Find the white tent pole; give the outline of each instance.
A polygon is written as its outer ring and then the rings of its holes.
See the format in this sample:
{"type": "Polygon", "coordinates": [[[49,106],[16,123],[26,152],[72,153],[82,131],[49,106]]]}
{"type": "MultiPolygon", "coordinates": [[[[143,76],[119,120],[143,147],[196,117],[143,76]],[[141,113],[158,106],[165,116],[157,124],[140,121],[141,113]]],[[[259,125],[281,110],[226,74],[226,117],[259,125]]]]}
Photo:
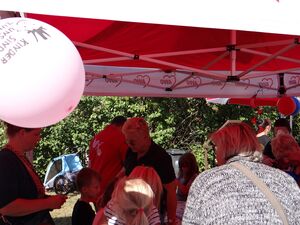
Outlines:
{"type": "MultiPolygon", "coordinates": [[[[168,66],[172,68],[176,68],[185,70],[189,70],[193,72],[201,73],[203,77],[205,77],[218,80],[226,80],[226,76],[223,76],[219,74],[199,69],[187,66],[177,64],[163,61],[161,60],[149,58],[141,55],[142,56],[136,56],[138,57],[137,59],[149,62],[155,63],[155,64],[168,66]]],[[[92,45],[78,42],[73,43],[77,46],[89,48],[95,50],[102,51],[118,55],[126,56],[130,59],[134,60],[134,56],[135,55],[124,52],[110,49],[102,47],[92,45]]]]}
{"type": "Polygon", "coordinates": [[[130,59],[134,58],[133,57],[133,54],[128,53],[115,50],[102,47],[89,44],[78,42],[73,41],[74,45],[81,47],[83,47],[89,49],[100,51],[111,53],[117,55],[119,55],[127,57],[130,59]]]}
{"type": "Polygon", "coordinates": [[[238,75],[239,78],[243,77],[243,76],[257,68],[262,65],[270,61],[280,55],[284,53],[297,46],[297,43],[293,43],[289,45],[278,51],[274,54],[265,59],[258,63],[252,66],[247,70],[243,72],[238,75]]]}
{"type": "Polygon", "coordinates": [[[193,50],[179,51],[172,52],[160,53],[159,53],[143,55],[143,56],[150,57],[160,57],[177,56],[181,55],[196,54],[206,53],[217,52],[224,51],[227,49],[224,47],[220,47],[216,48],[200,49],[193,50]]]}
{"type": "MultiPolygon", "coordinates": [[[[240,51],[243,52],[249,53],[257,55],[266,56],[271,56],[272,54],[267,53],[259,51],[253,50],[251,49],[241,48],[240,51]]],[[[291,62],[299,63],[300,65],[300,60],[292,58],[281,56],[277,56],[276,59],[279,59],[291,62]]]]}
{"type": "Polygon", "coordinates": [[[96,72],[88,71],[86,73],[87,75],[91,75],[96,77],[94,78],[100,77],[104,75],[115,76],[129,76],[143,74],[148,74],[161,72],[160,68],[155,70],[148,70],[142,71],[142,70],[137,72],[123,73],[117,73],[101,74],[96,72]]]}
{"type": "Polygon", "coordinates": [[[231,40],[231,44],[233,47],[234,48],[230,50],[231,66],[231,76],[235,76],[236,68],[236,52],[235,48],[236,44],[236,30],[231,30],[230,35],[231,40]]]}
{"type": "Polygon", "coordinates": [[[296,88],[300,86],[300,84],[295,84],[297,85],[293,85],[287,88],[286,87],[286,91],[291,89],[296,88]]]}
{"type": "Polygon", "coordinates": [[[223,76],[219,74],[211,72],[204,70],[199,69],[187,66],[177,64],[163,61],[161,60],[153,59],[146,57],[140,56],[140,60],[142,60],[158,64],[168,66],[175,68],[186,70],[189,70],[193,72],[201,73],[202,76],[208,78],[219,80],[226,80],[226,76],[223,76]]]}
{"type": "MultiPolygon", "coordinates": [[[[252,78],[262,77],[266,76],[271,75],[277,76],[278,73],[288,73],[290,72],[292,74],[291,70],[292,71],[299,71],[300,69],[300,67],[295,67],[297,68],[293,68],[282,70],[273,71],[269,71],[262,73],[258,73],[256,74],[255,72],[251,74],[247,75],[244,76],[243,79],[247,79],[252,78]]],[[[297,75],[299,75],[298,73],[297,75]]]]}
{"type": "Polygon", "coordinates": [[[251,44],[237,45],[236,47],[237,49],[244,48],[253,48],[268,47],[284,45],[288,45],[292,43],[295,43],[295,39],[288,39],[290,40],[285,40],[269,42],[255,43],[251,44]]]}
{"type": "Polygon", "coordinates": [[[97,59],[83,60],[84,64],[95,64],[100,63],[111,62],[115,62],[124,61],[128,60],[128,57],[110,57],[112,58],[97,59]]]}
{"type": "MultiPolygon", "coordinates": [[[[142,56],[146,57],[157,58],[162,57],[175,56],[184,55],[195,54],[208,53],[215,52],[226,51],[226,49],[225,47],[222,47],[218,48],[202,49],[196,50],[180,51],[174,52],[158,53],[152,54],[148,54],[142,56]]],[[[113,58],[99,59],[85,60],[84,62],[88,64],[99,63],[105,62],[124,61],[129,59],[126,57],[111,57],[113,58]]]]}
{"type": "MultiPolygon", "coordinates": [[[[154,58],[163,57],[173,56],[184,55],[193,54],[208,53],[213,52],[226,51],[226,47],[221,47],[217,48],[201,49],[196,50],[180,51],[175,52],[159,53],[143,55],[146,57],[156,57],[154,58]]],[[[285,45],[294,42],[294,41],[295,40],[292,39],[288,40],[272,42],[259,43],[251,44],[237,46],[236,48],[240,49],[249,48],[268,47],[272,46],[285,45]]],[[[87,64],[100,63],[105,62],[124,61],[129,59],[126,57],[113,57],[111,58],[101,59],[97,59],[85,60],[84,62],[87,64]]],[[[79,42],[72,42],[76,45],[82,47],[79,42]]],[[[284,57],[282,58],[286,58],[287,61],[289,58],[284,57]]],[[[85,47],[88,48],[90,47],[85,47]]]]}
{"type": "Polygon", "coordinates": [[[230,54],[228,53],[230,52],[226,51],[220,55],[210,62],[205,66],[201,69],[210,69],[208,68],[214,65],[214,64],[218,62],[222,59],[226,57],[226,56],[230,54]]]}
{"type": "MultiPolygon", "coordinates": [[[[208,69],[208,68],[216,63],[227,56],[230,53],[227,51],[225,52],[210,62],[205,66],[201,69],[208,69]]],[[[201,74],[193,73],[189,72],[190,76],[188,76],[179,82],[175,84],[170,88],[173,89],[180,85],[182,83],[194,76],[201,76],[201,74]]],[[[185,70],[183,73],[187,73],[185,70]]]]}

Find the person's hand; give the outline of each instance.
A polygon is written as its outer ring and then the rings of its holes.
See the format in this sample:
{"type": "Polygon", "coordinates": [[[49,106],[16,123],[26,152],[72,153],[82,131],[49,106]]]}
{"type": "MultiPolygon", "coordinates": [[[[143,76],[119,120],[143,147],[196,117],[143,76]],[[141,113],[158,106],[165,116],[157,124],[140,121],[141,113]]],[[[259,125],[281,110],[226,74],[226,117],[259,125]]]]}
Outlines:
{"type": "Polygon", "coordinates": [[[179,220],[178,222],[177,218],[173,218],[175,219],[168,220],[167,225],[178,225],[179,220]]]}
{"type": "Polygon", "coordinates": [[[53,196],[49,196],[47,199],[48,208],[51,209],[60,209],[62,205],[66,202],[67,198],[67,196],[63,195],[55,195],[53,196]]]}
{"type": "Polygon", "coordinates": [[[98,208],[99,209],[102,207],[103,195],[99,196],[98,196],[96,200],[94,201],[96,202],[93,202],[96,209],[98,212],[98,208]]]}

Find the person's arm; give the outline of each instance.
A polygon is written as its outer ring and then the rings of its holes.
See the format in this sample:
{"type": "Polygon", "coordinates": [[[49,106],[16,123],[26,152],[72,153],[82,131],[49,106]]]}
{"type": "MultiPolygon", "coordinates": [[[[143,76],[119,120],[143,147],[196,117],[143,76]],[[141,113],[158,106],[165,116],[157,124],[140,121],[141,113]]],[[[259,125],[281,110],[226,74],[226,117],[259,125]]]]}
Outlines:
{"type": "Polygon", "coordinates": [[[178,188],[181,192],[182,194],[187,195],[187,194],[189,190],[190,185],[189,187],[187,183],[187,185],[182,184],[178,179],[176,180],[178,188]]]}
{"type": "Polygon", "coordinates": [[[117,179],[117,181],[121,179],[125,176],[125,169],[123,166],[122,168],[118,173],[115,178],[116,181],[117,179]]]}
{"type": "Polygon", "coordinates": [[[177,188],[176,180],[173,180],[173,181],[167,184],[164,184],[164,188],[166,189],[167,193],[167,211],[168,221],[168,225],[175,225],[176,223],[176,209],[177,205],[176,194],[176,186],[177,188]]]}
{"type": "Polygon", "coordinates": [[[188,195],[188,194],[190,187],[194,180],[197,176],[199,174],[196,174],[190,178],[189,182],[185,185],[181,183],[177,178],[177,182],[178,188],[184,195],[188,195]]]}
{"type": "Polygon", "coordinates": [[[48,209],[58,209],[64,204],[66,200],[66,196],[60,195],[56,195],[54,196],[49,196],[48,198],[38,199],[20,199],[20,198],[13,201],[0,209],[0,214],[6,216],[22,216],[48,209]]]}
{"type": "Polygon", "coordinates": [[[93,225],[105,225],[109,224],[107,222],[107,220],[104,214],[104,208],[101,208],[97,213],[92,224],[93,225]]]}

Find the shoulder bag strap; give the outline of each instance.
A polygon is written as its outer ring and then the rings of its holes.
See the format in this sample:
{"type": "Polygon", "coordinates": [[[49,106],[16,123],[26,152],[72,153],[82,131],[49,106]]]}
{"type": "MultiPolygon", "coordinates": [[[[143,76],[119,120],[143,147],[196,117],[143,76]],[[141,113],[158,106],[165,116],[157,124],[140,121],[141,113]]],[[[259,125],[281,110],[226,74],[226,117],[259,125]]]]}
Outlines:
{"type": "Polygon", "coordinates": [[[229,165],[231,165],[240,171],[246,176],[262,191],[269,201],[275,210],[276,210],[284,225],[288,225],[288,221],[285,213],[282,206],[279,201],[276,197],[262,180],[253,173],[250,169],[238,162],[234,162],[229,165]]]}

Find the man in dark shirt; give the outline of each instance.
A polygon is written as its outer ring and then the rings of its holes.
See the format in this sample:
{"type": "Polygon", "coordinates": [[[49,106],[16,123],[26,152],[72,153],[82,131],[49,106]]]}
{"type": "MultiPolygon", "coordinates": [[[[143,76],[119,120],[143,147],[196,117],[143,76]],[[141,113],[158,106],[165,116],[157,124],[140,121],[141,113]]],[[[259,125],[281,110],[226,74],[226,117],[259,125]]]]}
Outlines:
{"type": "MultiPolygon", "coordinates": [[[[276,136],[281,133],[285,134],[289,134],[291,133],[291,129],[288,120],[284,118],[280,118],[276,120],[274,124],[274,135],[276,136]]],[[[263,163],[270,166],[277,166],[275,165],[276,163],[275,158],[273,154],[271,145],[271,141],[269,141],[265,146],[263,153],[263,163]]]]}
{"type": "Polygon", "coordinates": [[[126,141],[129,147],[126,155],[124,164],[125,170],[125,174],[129,175],[133,169],[137,166],[142,165],[153,167],[156,171],[160,177],[166,192],[166,205],[168,221],[168,224],[172,225],[176,225],[176,186],[174,169],[172,164],[172,160],[169,154],[162,148],[152,141],[150,136],[147,122],[142,118],[131,118],[126,121],[124,125],[122,130],[125,136],[126,141]]]}

